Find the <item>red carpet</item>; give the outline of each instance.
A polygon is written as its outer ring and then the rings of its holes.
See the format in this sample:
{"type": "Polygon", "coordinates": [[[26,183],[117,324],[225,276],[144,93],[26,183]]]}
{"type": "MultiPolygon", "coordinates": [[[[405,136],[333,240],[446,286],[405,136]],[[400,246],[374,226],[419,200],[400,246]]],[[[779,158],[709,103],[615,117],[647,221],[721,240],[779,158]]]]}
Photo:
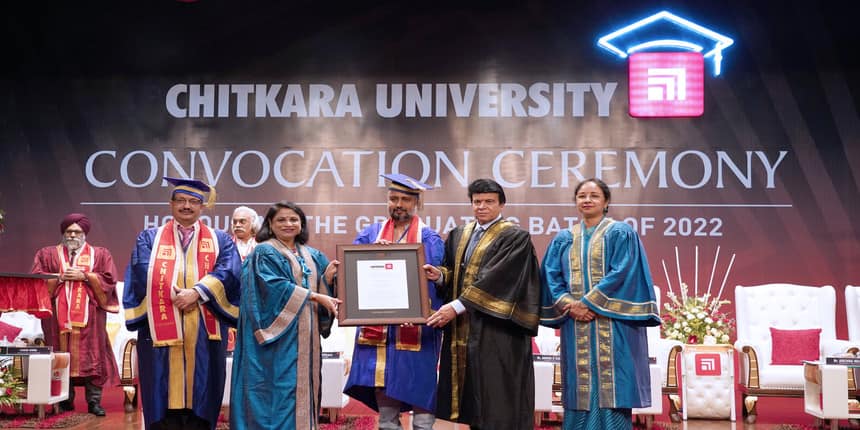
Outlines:
{"type": "Polygon", "coordinates": [[[68,428],[97,418],[89,413],[75,412],[65,412],[57,415],[49,415],[40,420],[34,413],[27,413],[0,417],[0,428],[26,428],[53,429],[68,428]]]}
{"type": "MultiPolygon", "coordinates": [[[[760,398],[757,409],[759,415],[757,423],[762,424],[792,424],[799,428],[805,428],[814,424],[814,418],[803,411],[803,399],[797,398],[760,398]]],[[[121,387],[112,387],[104,389],[102,404],[108,414],[119,414],[124,413],[123,401],[124,393],[121,387]]],[[[350,401],[345,408],[339,412],[344,418],[355,417],[374,417],[375,412],[357,401],[350,401]]],[[[84,398],[83,387],[77,387],[76,412],[86,412],[86,406],[84,398]]],[[[654,417],[654,421],[658,423],[671,423],[668,414],[664,413],[663,415],[654,417]]],[[[738,408],[737,413],[737,420],[740,425],[743,419],[740,407],[740,395],[738,395],[736,404],[738,408]]],[[[663,411],[668,411],[668,404],[664,397],[663,411]]],[[[327,429],[332,430],[337,427],[327,429]]]]}

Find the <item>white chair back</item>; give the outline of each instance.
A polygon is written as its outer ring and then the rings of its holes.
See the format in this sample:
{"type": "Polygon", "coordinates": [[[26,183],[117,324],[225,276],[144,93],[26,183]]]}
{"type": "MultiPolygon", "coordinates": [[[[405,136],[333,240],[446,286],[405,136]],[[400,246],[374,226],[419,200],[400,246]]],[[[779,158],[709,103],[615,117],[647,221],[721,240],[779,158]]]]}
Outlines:
{"type": "Polygon", "coordinates": [[[759,361],[766,363],[771,363],[771,342],[770,327],[787,330],[822,328],[821,340],[836,339],[835,314],[835,289],[828,285],[820,287],[778,283],[755,286],[736,286],[735,291],[735,314],[738,340],[744,340],[758,345],[763,348],[759,361]]]}
{"type": "Polygon", "coordinates": [[[535,343],[537,344],[540,354],[549,355],[560,355],[560,338],[555,333],[555,329],[549,328],[550,327],[539,326],[538,334],[535,338],[535,343]]]}
{"type": "Polygon", "coordinates": [[[6,339],[9,344],[13,343],[18,340],[23,341],[29,345],[35,344],[39,338],[44,342],[44,335],[40,319],[24,311],[11,311],[9,312],[3,312],[0,317],[0,321],[22,329],[16,338],[12,339],[6,339]]]}
{"type": "Polygon", "coordinates": [[[860,286],[847,285],[845,289],[846,315],[849,341],[860,342],[860,286]]]}
{"type": "MultiPolygon", "coordinates": [[[[646,332],[648,345],[649,357],[657,357],[661,350],[658,345],[658,342],[661,337],[661,326],[646,327],[646,332]]],[[[659,287],[655,285],[654,289],[658,310],[662,315],[661,300],[661,292],[659,287]]]]}

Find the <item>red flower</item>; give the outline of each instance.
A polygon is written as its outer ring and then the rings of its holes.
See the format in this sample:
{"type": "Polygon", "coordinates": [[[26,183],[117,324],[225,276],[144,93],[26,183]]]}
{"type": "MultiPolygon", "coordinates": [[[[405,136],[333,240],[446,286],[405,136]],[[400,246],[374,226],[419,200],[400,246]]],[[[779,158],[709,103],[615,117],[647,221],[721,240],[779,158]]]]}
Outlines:
{"type": "Polygon", "coordinates": [[[690,335],[687,340],[687,344],[696,344],[698,343],[698,339],[696,335],[690,335]]]}

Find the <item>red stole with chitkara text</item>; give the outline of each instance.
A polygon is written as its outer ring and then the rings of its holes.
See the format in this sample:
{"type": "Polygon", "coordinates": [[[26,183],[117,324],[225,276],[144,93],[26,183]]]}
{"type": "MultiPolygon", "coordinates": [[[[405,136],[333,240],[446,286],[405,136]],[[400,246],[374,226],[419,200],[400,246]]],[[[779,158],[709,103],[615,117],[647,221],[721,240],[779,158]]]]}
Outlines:
{"type": "MultiPolygon", "coordinates": [[[[154,241],[154,251],[150,257],[147,282],[147,313],[154,346],[162,346],[181,345],[183,341],[181,318],[181,311],[172,304],[175,296],[174,285],[181,289],[192,288],[197,281],[205,276],[214,267],[217,255],[213,231],[198,221],[195,227],[196,232],[188,246],[187,252],[182,249],[178,231],[172,219],[157,231],[154,241]]],[[[210,340],[221,340],[216,317],[202,304],[198,307],[203,314],[204,324],[210,340]]]]}
{"type": "MultiPolygon", "coordinates": [[[[66,281],[59,285],[56,298],[57,316],[60,333],[68,333],[83,327],[87,327],[89,315],[88,313],[90,298],[84,281],[66,281]]],[[[61,273],[72,267],[77,267],[85,273],[92,272],[94,263],[93,249],[90,245],[85,243],[75,260],[71,262],[65,251],[64,245],[57,245],[57,250],[61,273]]]]}
{"type": "MultiPolygon", "coordinates": [[[[390,217],[384,222],[376,239],[377,242],[384,239],[392,243],[422,243],[422,238],[421,231],[425,226],[418,216],[413,216],[408,227],[405,236],[398,238],[394,238],[394,230],[395,224],[390,217]]],[[[396,349],[414,351],[420,351],[421,347],[421,326],[401,326],[397,327],[396,336],[396,349]]],[[[387,326],[362,326],[360,329],[358,339],[359,344],[367,345],[384,346],[387,341],[387,326]]]]}

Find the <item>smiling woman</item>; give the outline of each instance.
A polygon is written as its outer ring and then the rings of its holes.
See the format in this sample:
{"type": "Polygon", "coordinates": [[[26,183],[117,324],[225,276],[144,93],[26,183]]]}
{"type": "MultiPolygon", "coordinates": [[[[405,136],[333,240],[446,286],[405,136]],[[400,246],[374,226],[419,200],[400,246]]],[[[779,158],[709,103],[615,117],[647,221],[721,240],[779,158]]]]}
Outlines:
{"type": "Polygon", "coordinates": [[[234,354],[230,404],[244,406],[230,410],[230,426],[233,430],[267,428],[290,429],[316,427],[319,414],[321,355],[320,335],[327,338],[340,301],[332,296],[330,287],[338,264],[330,261],[323,253],[307,245],[308,236],[306,215],[299,206],[290,202],[277,202],[269,208],[256,239],[258,244],[244,262],[242,272],[242,294],[240,302],[238,331],[234,354]]]}
{"type": "Polygon", "coordinates": [[[564,420],[565,428],[599,428],[632,429],[632,409],[651,406],[650,385],[660,383],[649,379],[646,327],[660,325],[660,319],[646,257],[638,236],[629,225],[607,218],[611,196],[609,188],[602,180],[593,178],[581,182],[574,191],[576,206],[583,219],[581,223],[556,235],[545,254],[542,266],[543,290],[541,324],[561,330],[563,389],[564,420]],[[598,363],[610,363],[598,370],[598,363]]]}

